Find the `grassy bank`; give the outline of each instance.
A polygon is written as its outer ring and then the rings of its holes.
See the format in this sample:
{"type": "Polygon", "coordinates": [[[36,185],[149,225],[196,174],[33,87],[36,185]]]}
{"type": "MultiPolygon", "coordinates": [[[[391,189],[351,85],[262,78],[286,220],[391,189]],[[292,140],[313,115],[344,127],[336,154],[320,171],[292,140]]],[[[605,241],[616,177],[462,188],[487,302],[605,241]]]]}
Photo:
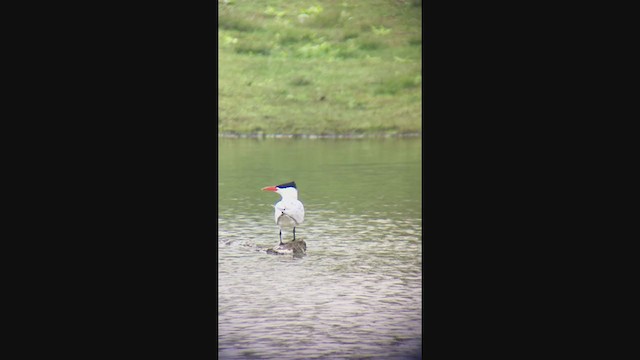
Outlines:
{"type": "Polygon", "coordinates": [[[219,70],[218,74],[219,104],[219,133],[254,134],[355,134],[359,135],[421,133],[421,1],[383,0],[375,1],[335,0],[302,1],[280,0],[251,1],[247,0],[219,0],[219,70]]]}

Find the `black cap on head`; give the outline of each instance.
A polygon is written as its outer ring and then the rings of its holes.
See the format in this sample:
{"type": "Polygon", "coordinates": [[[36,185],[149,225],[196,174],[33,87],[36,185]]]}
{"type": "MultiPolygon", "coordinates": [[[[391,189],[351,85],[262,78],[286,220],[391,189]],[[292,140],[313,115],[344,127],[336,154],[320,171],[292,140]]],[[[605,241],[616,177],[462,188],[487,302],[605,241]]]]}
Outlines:
{"type": "Polygon", "coordinates": [[[275,187],[281,188],[285,188],[290,187],[297,188],[295,182],[296,181],[292,181],[292,182],[285,183],[280,185],[278,185],[275,187]]]}

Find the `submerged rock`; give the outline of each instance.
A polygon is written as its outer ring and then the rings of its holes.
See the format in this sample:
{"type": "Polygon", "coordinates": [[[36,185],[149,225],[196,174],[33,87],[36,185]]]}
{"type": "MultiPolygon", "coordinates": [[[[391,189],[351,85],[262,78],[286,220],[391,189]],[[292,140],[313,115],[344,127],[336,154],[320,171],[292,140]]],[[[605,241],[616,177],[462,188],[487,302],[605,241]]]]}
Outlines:
{"type": "Polygon", "coordinates": [[[306,255],[306,241],[299,239],[293,241],[279,245],[273,247],[266,250],[267,254],[280,255],[292,255],[295,257],[300,257],[306,255]]]}

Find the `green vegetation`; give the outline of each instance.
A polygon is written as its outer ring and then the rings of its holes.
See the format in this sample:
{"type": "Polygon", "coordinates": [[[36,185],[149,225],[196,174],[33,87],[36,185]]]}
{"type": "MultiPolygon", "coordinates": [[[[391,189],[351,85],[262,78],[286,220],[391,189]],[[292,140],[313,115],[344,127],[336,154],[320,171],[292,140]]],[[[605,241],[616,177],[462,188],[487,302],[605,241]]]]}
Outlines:
{"type": "Polygon", "coordinates": [[[357,134],[364,135],[421,133],[421,87],[422,75],[421,1],[411,0],[317,0],[313,1],[269,0],[260,1],[238,0],[219,0],[218,57],[219,120],[218,129],[220,134],[357,134]]]}

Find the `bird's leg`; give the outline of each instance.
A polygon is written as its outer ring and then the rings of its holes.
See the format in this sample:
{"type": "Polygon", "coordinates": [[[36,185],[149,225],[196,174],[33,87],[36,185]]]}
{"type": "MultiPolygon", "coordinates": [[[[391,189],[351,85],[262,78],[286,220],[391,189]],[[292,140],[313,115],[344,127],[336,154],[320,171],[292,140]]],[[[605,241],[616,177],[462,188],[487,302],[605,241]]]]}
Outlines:
{"type": "Polygon", "coordinates": [[[293,227],[293,241],[295,241],[295,227],[293,227]]]}
{"type": "Polygon", "coordinates": [[[281,228],[279,233],[280,237],[280,240],[279,245],[280,245],[284,244],[282,242],[282,233],[281,228]]]}

